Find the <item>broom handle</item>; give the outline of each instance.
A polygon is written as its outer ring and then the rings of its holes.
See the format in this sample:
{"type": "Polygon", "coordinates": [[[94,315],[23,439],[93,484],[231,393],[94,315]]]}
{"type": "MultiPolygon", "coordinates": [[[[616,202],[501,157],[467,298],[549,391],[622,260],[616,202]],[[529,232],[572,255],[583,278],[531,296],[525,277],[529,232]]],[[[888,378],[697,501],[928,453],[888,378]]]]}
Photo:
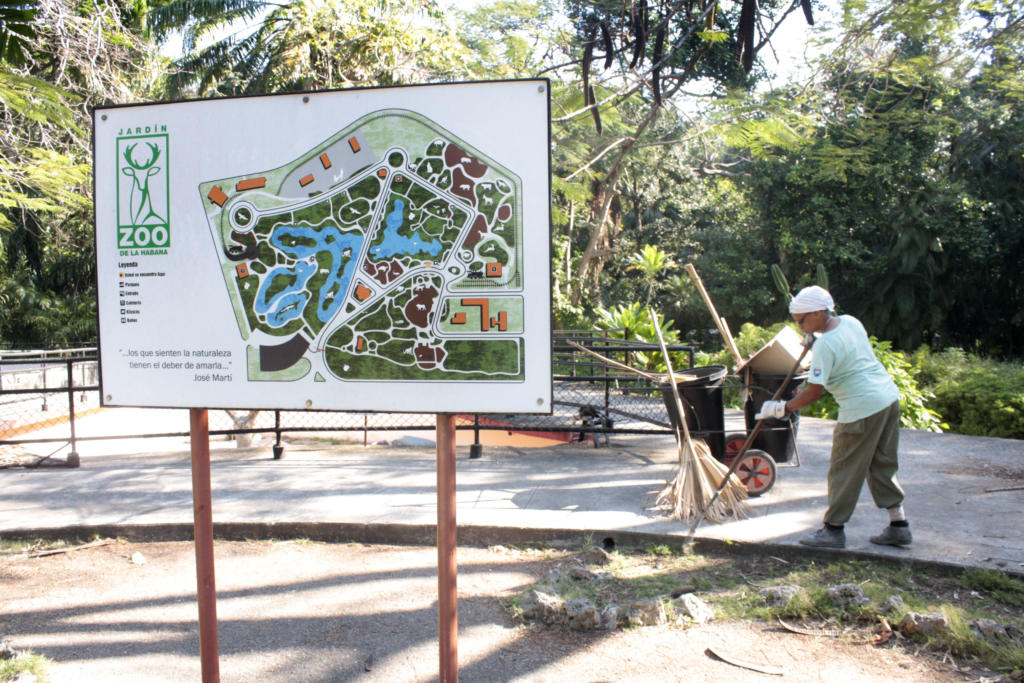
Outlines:
{"type": "Polygon", "coordinates": [[[649,309],[649,314],[652,320],[654,328],[656,332],[661,350],[666,364],[668,377],[676,404],[679,417],[677,428],[678,433],[680,426],[685,436],[685,442],[691,453],[691,456],[695,456],[683,406],[676,383],[675,376],[665,342],[656,316],[653,309],[649,309]]]}
{"type": "MultiPolygon", "coordinates": [[[[750,447],[760,432],[766,418],[760,418],[737,453],[726,474],[711,500],[690,528],[687,537],[687,542],[690,542],[699,524],[704,520],[707,511],[716,501],[729,479],[733,475],[739,464],[742,457],[750,447]]],[[[778,400],[787,388],[805,356],[810,350],[811,346],[804,346],[803,350],[786,377],[770,400],[778,400]]]]}
{"type": "MultiPolygon", "coordinates": [[[[660,374],[643,371],[623,363],[621,363],[598,353],[570,340],[566,340],[567,344],[598,359],[612,367],[632,372],[648,379],[658,381],[662,379],[660,374]]],[[[696,377],[690,376],[684,376],[683,379],[696,379],[696,377]]]]}
{"type": "Polygon", "coordinates": [[[727,348],[732,355],[738,367],[743,364],[743,358],[738,349],[726,322],[724,318],[720,317],[708,293],[705,288],[702,280],[693,265],[688,263],[684,267],[687,272],[690,276],[709,310],[727,348]]]}

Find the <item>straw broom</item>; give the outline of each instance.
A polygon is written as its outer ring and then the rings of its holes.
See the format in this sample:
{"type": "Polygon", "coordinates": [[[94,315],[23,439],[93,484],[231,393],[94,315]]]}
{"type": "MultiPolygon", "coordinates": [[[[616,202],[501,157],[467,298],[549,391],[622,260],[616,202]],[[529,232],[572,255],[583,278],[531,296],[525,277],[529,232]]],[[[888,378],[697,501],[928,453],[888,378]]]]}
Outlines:
{"type": "Polygon", "coordinates": [[[678,450],[679,468],[675,476],[669,479],[657,494],[652,506],[656,510],[666,510],[671,518],[687,521],[698,515],[719,523],[730,516],[738,519],[749,515],[750,510],[746,501],[747,489],[733,473],[723,487],[729,472],[728,468],[713,457],[710,449],[704,441],[691,438],[668,351],[656,316],[651,309],[650,314],[666,364],[668,377],[679,416],[676,432],[678,450]],[[715,494],[721,486],[721,493],[715,494]]]}

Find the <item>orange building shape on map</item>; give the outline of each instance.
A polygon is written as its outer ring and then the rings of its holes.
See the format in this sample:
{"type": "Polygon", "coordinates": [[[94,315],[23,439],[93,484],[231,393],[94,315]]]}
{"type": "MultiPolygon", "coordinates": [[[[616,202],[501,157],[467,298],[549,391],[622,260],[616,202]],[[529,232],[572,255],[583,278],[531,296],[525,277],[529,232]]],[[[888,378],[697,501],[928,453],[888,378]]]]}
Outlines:
{"type": "Polygon", "coordinates": [[[496,318],[490,318],[490,327],[497,327],[501,331],[507,331],[507,311],[500,311],[496,318]]]}
{"type": "Polygon", "coordinates": [[[309,174],[299,179],[300,186],[304,187],[312,183],[315,177],[311,174],[309,174]]]}
{"type": "Polygon", "coordinates": [[[324,169],[329,169],[332,164],[327,154],[325,152],[318,157],[324,169]]]}
{"type": "Polygon", "coordinates": [[[220,187],[215,185],[213,186],[208,194],[208,197],[211,201],[219,206],[223,206],[228,197],[220,187]]]}
{"type": "Polygon", "coordinates": [[[237,278],[241,279],[245,278],[249,276],[250,272],[246,263],[238,263],[235,267],[237,278]]]}
{"type": "Polygon", "coordinates": [[[365,286],[361,284],[357,284],[355,290],[354,295],[358,301],[364,301],[369,298],[372,294],[372,290],[365,286]]]}
{"type": "Polygon", "coordinates": [[[358,337],[356,341],[356,350],[358,351],[362,351],[364,346],[364,338],[362,337],[358,337]]]}
{"type": "Polygon", "coordinates": [[[488,277],[500,277],[502,273],[502,264],[499,262],[490,262],[485,265],[485,275],[488,277]]]}
{"type": "Polygon", "coordinates": [[[348,143],[353,153],[358,153],[361,149],[360,145],[355,137],[350,137],[348,143]]]}
{"type": "MultiPolygon", "coordinates": [[[[507,331],[508,327],[507,316],[507,311],[499,311],[496,317],[490,317],[489,310],[490,299],[486,298],[463,298],[460,302],[463,307],[479,307],[480,311],[480,321],[481,331],[486,332],[493,328],[497,328],[500,331],[507,331]]],[[[451,322],[454,324],[465,324],[466,320],[466,315],[463,311],[454,315],[451,322]]]]}
{"type": "Polygon", "coordinates": [[[240,192],[245,190],[263,188],[266,184],[266,177],[257,177],[241,180],[236,185],[236,191],[240,192]]]}

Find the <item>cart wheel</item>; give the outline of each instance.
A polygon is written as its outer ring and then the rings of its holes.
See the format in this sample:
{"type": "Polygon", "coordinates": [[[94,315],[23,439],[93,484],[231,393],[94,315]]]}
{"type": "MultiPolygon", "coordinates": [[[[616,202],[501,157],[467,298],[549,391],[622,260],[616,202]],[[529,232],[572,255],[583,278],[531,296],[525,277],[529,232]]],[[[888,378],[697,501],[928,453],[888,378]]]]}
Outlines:
{"type": "Polygon", "coordinates": [[[740,450],[746,441],[747,433],[731,433],[726,435],[725,440],[725,454],[724,456],[725,464],[731,465],[732,461],[740,450]]]}
{"type": "Polygon", "coordinates": [[[776,478],[776,464],[772,457],[764,451],[756,449],[749,449],[743,456],[735,471],[736,475],[746,487],[750,497],[757,497],[768,491],[774,485],[776,478]]]}

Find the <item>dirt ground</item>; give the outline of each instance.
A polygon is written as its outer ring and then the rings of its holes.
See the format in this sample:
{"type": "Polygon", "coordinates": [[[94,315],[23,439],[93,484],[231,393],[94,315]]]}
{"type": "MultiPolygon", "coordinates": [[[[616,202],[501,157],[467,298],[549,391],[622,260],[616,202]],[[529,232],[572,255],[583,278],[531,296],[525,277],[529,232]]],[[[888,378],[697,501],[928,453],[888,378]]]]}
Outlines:
{"type": "MultiPolygon", "coordinates": [[[[431,681],[438,674],[436,548],[348,545],[285,541],[281,542],[217,542],[216,559],[221,680],[226,682],[431,681]]],[[[519,625],[498,601],[518,594],[560,559],[556,553],[498,548],[459,548],[459,657],[461,681],[747,681],[968,681],[949,665],[895,643],[879,647],[788,632],[773,624],[714,621],[705,626],[658,626],[598,634],[577,634],[558,629],[519,625]],[[781,670],[781,678],[740,668],[707,654],[708,647],[733,658],[781,670]]],[[[200,679],[194,555],[191,543],[113,543],[34,559],[22,553],[0,555],[0,633],[13,649],[41,652],[55,662],[50,674],[54,683],[191,681],[200,679]]]]}

